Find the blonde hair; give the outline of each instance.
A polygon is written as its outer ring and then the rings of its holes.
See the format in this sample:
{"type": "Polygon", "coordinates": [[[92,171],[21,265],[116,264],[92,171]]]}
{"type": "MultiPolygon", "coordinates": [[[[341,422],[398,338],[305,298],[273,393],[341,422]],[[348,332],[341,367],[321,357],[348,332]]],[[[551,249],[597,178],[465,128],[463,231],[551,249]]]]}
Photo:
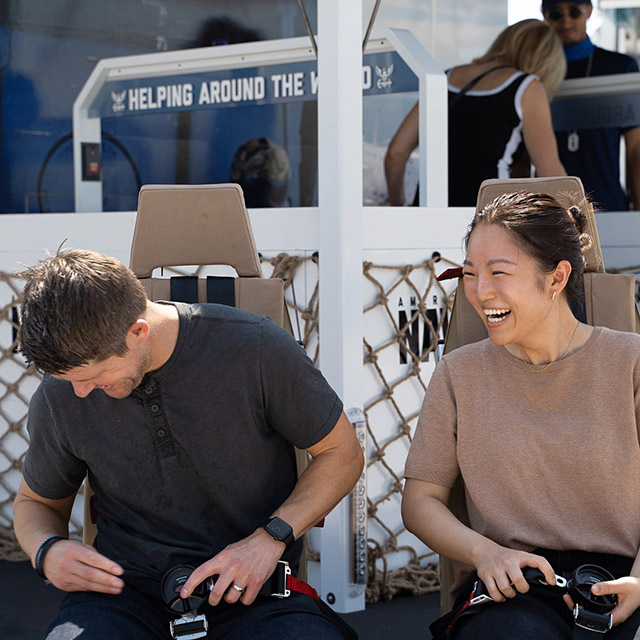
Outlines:
{"type": "Polygon", "coordinates": [[[501,32],[483,56],[472,61],[476,63],[482,63],[499,60],[524,72],[537,75],[545,89],[550,99],[563,81],[566,73],[566,61],[562,44],[557,34],[547,23],[536,19],[527,19],[516,23],[501,32]]]}

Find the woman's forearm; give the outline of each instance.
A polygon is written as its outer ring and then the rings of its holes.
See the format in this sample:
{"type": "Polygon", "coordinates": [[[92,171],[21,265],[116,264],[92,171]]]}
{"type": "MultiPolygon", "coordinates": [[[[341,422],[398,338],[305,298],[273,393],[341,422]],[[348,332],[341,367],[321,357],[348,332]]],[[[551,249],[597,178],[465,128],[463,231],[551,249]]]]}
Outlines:
{"type": "Polygon", "coordinates": [[[406,528],[437,553],[453,560],[477,567],[481,559],[496,552],[500,547],[494,542],[469,528],[459,521],[442,501],[435,497],[424,495],[410,495],[405,494],[402,505],[402,514],[406,528]]]}

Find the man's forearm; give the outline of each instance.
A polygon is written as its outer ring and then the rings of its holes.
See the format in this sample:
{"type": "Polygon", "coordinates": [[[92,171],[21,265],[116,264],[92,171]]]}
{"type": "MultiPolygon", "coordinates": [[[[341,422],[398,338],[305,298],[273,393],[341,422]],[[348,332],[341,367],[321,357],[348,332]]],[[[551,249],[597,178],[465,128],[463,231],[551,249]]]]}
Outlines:
{"type": "Polygon", "coordinates": [[[19,493],[14,502],[13,508],[14,514],[14,528],[19,544],[33,562],[35,555],[44,539],[51,535],[59,535],[68,538],[68,520],[62,512],[40,502],[31,499],[19,493]]]}
{"type": "Polygon", "coordinates": [[[331,463],[327,464],[317,464],[320,460],[314,460],[304,472],[291,495],[272,515],[280,517],[292,526],[296,540],[300,537],[325,517],[355,485],[360,474],[350,474],[339,479],[334,476],[342,470],[341,465],[331,463]]]}
{"type": "MultiPolygon", "coordinates": [[[[289,498],[271,515],[280,517],[292,527],[295,538],[299,538],[332,510],[335,505],[348,493],[355,484],[363,468],[363,455],[350,423],[343,413],[331,432],[317,444],[307,449],[313,459],[300,478],[289,498]]],[[[223,598],[228,602],[240,601],[247,605],[253,602],[265,581],[273,572],[277,562],[285,550],[285,542],[274,540],[266,530],[258,526],[251,535],[230,545],[215,556],[195,569],[183,587],[182,597],[188,597],[194,588],[208,576],[219,575],[209,599],[210,604],[217,605],[223,598]],[[242,595],[235,589],[227,589],[233,583],[243,588],[242,595]]]]}
{"type": "MultiPolygon", "coordinates": [[[[122,578],[123,568],[112,560],[100,554],[92,547],[77,541],[57,541],[48,549],[39,569],[53,585],[64,591],[92,591],[116,594],[121,592],[124,585],[122,578]]],[[[19,543],[30,558],[35,568],[35,557],[44,540],[53,534],[68,538],[68,523],[76,494],[62,500],[47,500],[33,493],[23,481],[14,504],[14,526],[19,543]]]]}
{"type": "Polygon", "coordinates": [[[296,540],[314,526],[331,511],[354,486],[361,474],[364,463],[362,452],[348,420],[344,414],[334,428],[338,433],[332,433],[336,441],[334,445],[316,454],[311,462],[300,478],[291,495],[273,514],[280,517],[292,526],[296,540]]]}

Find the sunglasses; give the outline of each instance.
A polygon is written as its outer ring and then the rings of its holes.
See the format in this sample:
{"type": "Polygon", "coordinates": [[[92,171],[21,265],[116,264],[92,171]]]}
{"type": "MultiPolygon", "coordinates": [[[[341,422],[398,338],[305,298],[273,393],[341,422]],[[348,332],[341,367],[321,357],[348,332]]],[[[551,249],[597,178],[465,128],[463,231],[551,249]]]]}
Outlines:
{"type": "Polygon", "coordinates": [[[545,11],[544,15],[547,20],[555,22],[561,19],[568,14],[570,18],[574,19],[578,18],[584,14],[586,8],[581,6],[573,5],[566,11],[561,11],[555,8],[549,9],[545,11]]]}

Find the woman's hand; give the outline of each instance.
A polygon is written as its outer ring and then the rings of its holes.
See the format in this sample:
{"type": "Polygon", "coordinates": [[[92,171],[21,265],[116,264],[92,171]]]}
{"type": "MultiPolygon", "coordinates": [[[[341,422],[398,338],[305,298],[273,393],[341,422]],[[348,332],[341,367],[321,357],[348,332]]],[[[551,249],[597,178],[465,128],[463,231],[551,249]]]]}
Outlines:
{"type": "MultiPolygon", "coordinates": [[[[628,576],[616,580],[600,582],[592,586],[591,590],[593,594],[599,596],[612,594],[616,594],[618,599],[618,603],[611,613],[613,617],[613,626],[619,625],[632,615],[640,605],[640,578],[628,576]]],[[[570,609],[574,608],[574,602],[567,593],[563,597],[570,609]]]]}
{"type": "Polygon", "coordinates": [[[476,568],[479,578],[483,580],[491,597],[498,602],[514,597],[517,592],[526,593],[530,587],[524,578],[522,569],[526,567],[537,568],[542,572],[548,584],[555,585],[555,574],[549,562],[542,556],[506,548],[463,525],[451,512],[447,506],[451,490],[449,487],[408,477],[405,487],[402,504],[402,513],[405,526],[429,547],[446,557],[476,568]]]}
{"type": "Polygon", "coordinates": [[[522,570],[526,567],[533,567],[539,569],[543,574],[547,583],[551,585],[555,585],[555,574],[549,562],[544,557],[522,551],[518,551],[495,545],[497,546],[489,553],[483,554],[480,561],[476,567],[479,577],[484,583],[487,588],[492,599],[497,602],[502,602],[509,598],[514,598],[517,592],[526,593],[529,589],[529,585],[525,579],[522,570]]]}

